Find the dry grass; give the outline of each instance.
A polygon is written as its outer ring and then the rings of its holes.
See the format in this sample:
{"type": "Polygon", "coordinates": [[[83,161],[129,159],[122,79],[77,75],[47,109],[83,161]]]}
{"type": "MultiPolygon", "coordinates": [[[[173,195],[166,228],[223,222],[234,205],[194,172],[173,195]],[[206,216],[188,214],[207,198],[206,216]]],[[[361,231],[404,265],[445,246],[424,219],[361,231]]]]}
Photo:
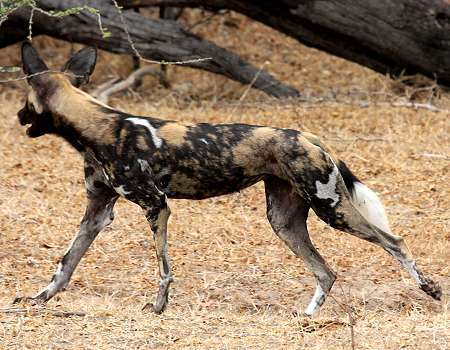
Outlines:
{"type": "MultiPolygon", "coordinates": [[[[322,136],[365,182],[381,194],[392,223],[393,231],[405,237],[423,270],[440,282],[444,289],[443,301],[435,302],[421,292],[396,262],[379,248],[327,227],[312,216],[309,225],[313,241],[340,276],[331,294],[340,303],[347,299],[353,314],[357,349],[448,349],[450,345],[449,296],[450,212],[450,164],[448,160],[423,157],[423,153],[450,155],[450,128],[448,114],[372,105],[364,109],[348,104],[366,96],[350,93],[357,90],[369,92],[369,101],[390,101],[412,94],[413,88],[401,88],[398,84],[367,70],[310,49],[235,14],[197,29],[260,65],[270,57],[269,69],[282,79],[315,96],[338,97],[343,103],[276,102],[259,92],[251,91],[242,105],[235,104],[246,88],[222,78],[182,68],[171,68],[172,92],[158,87],[154,79],[148,78],[140,92],[114,98],[111,104],[128,112],[189,121],[242,122],[308,130],[322,136]],[[231,19],[242,29],[240,37],[227,24],[231,19]],[[255,43],[245,46],[242,41],[255,43]]],[[[153,299],[157,289],[157,266],[150,231],[139,209],[130,203],[118,201],[115,222],[100,235],[78,268],[67,291],[58,295],[47,305],[51,310],[31,310],[25,313],[0,313],[0,349],[50,349],[71,348],[104,349],[167,348],[234,349],[239,348],[334,349],[351,348],[348,314],[330,297],[314,322],[298,315],[297,310],[304,308],[313,292],[313,279],[303,264],[274,236],[266,220],[263,186],[258,185],[236,194],[202,201],[171,201],[173,216],[170,222],[170,250],[176,281],[172,287],[169,309],[160,317],[140,309],[153,299]],[[81,312],[84,316],[63,317],[61,311],[81,312]]],[[[74,235],[85,206],[81,156],[56,137],[27,139],[15,116],[23,101],[25,86],[21,83],[0,87],[0,136],[0,307],[7,308],[16,295],[32,295],[48,282],[62,253],[74,235]]],[[[93,84],[104,80],[104,75],[115,72],[127,73],[129,59],[102,54],[93,84]]],[[[69,47],[58,41],[38,40],[45,57],[53,56],[53,64],[60,65],[68,55],[69,47]]],[[[0,64],[18,63],[18,47],[3,50],[0,64]]],[[[440,92],[441,96],[432,102],[446,109],[450,106],[448,93],[440,92]]],[[[418,97],[423,101],[427,99],[427,93],[418,97]]]]}

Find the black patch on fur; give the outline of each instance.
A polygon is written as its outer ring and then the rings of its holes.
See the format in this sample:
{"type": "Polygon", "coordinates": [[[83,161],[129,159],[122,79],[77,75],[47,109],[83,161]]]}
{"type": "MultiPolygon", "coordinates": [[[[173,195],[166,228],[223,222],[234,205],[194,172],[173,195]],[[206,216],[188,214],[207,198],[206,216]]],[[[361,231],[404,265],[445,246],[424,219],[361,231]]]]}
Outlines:
{"type": "Polygon", "coordinates": [[[169,174],[165,174],[159,179],[158,184],[160,188],[165,189],[166,189],[171,179],[171,175],[169,174]]]}
{"type": "Polygon", "coordinates": [[[48,67],[40,57],[38,53],[31,44],[30,42],[26,41],[22,44],[22,55],[23,69],[25,74],[28,75],[39,73],[48,70],[48,67]]]}
{"type": "Polygon", "coordinates": [[[34,109],[26,105],[23,109],[21,109],[18,113],[19,122],[23,125],[31,124],[27,130],[27,135],[32,138],[38,137],[48,133],[52,133],[56,132],[51,113],[45,112],[38,114],[34,111],[34,109]]]}
{"type": "Polygon", "coordinates": [[[103,182],[95,180],[93,184],[94,186],[95,187],[99,189],[101,188],[105,188],[106,186],[103,182]]]}
{"type": "Polygon", "coordinates": [[[165,275],[169,275],[170,271],[168,263],[164,256],[163,255],[162,260],[163,267],[164,273],[165,275]]]}
{"type": "Polygon", "coordinates": [[[77,87],[83,84],[88,82],[90,76],[93,72],[95,67],[97,56],[97,52],[95,47],[85,47],[73,55],[65,65],[63,66],[62,71],[65,72],[70,72],[75,75],[71,79],[72,84],[77,87]]]}
{"type": "Polygon", "coordinates": [[[68,123],[63,124],[65,125],[59,125],[56,134],[64,139],[69,142],[69,144],[73,146],[76,150],[80,152],[84,152],[86,150],[86,146],[92,146],[87,141],[83,139],[80,132],[77,131],[73,126],[68,123]]]}
{"type": "Polygon", "coordinates": [[[62,266],[65,266],[67,263],[69,252],[67,252],[63,257],[61,260],[61,262],[60,262],[62,266]]]}
{"type": "Polygon", "coordinates": [[[84,168],[85,177],[88,178],[95,174],[95,169],[93,167],[89,166],[88,166],[84,168]]]}
{"type": "Polygon", "coordinates": [[[354,185],[357,181],[358,182],[362,183],[351,171],[347,166],[341,159],[338,164],[338,168],[347,188],[350,193],[353,194],[354,192],[354,185]]]}

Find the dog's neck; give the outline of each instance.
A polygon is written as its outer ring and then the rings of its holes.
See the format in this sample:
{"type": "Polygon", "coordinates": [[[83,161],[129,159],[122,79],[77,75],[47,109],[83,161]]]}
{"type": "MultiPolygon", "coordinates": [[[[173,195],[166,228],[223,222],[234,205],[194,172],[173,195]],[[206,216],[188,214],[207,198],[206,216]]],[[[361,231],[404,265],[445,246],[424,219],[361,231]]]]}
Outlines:
{"type": "Polygon", "coordinates": [[[63,81],[59,90],[52,96],[51,109],[56,134],[62,137],[80,152],[84,152],[89,148],[94,150],[99,147],[102,147],[114,144],[115,140],[114,131],[117,119],[113,109],[103,104],[82,91],[69,85],[63,81]]]}

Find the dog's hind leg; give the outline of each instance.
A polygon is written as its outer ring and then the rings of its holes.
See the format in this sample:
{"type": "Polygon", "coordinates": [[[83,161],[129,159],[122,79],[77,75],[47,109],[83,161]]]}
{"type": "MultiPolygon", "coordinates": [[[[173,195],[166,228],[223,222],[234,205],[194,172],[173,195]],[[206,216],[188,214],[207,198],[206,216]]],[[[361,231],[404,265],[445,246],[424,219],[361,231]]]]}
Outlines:
{"type": "Polygon", "coordinates": [[[272,227],[275,232],[287,245],[297,257],[303,258],[307,265],[314,275],[317,283],[315,293],[305,312],[308,316],[312,317],[319,309],[324,302],[336,278],[336,276],[332,269],[328,266],[324,259],[313,245],[310,239],[306,224],[310,204],[297,194],[289,183],[273,176],[269,178],[265,180],[265,185],[267,208],[267,216],[272,227]]]}
{"type": "Polygon", "coordinates": [[[441,296],[441,289],[439,285],[429,278],[425,277],[417,265],[406,243],[402,237],[394,235],[379,228],[370,223],[353,205],[348,198],[344,198],[336,207],[334,212],[330,216],[330,211],[318,206],[313,206],[314,210],[318,216],[333,227],[378,245],[384,249],[396,259],[412,276],[416,281],[421,289],[436,300],[440,300],[441,296]]]}
{"type": "MultiPolygon", "coordinates": [[[[381,225],[379,221],[369,215],[366,218],[355,206],[337,167],[325,153],[323,159],[323,165],[313,170],[314,174],[321,174],[321,178],[326,179],[326,182],[312,179],[307,179],[309,180],[305,187],[311,200],[312,208],[321,219],[330,225],[335,228],[352,234],[360,238],[379,245],[399,261],[402,266],[407,269],[419,285],[422,290],[435,299],[440,300],[441,292],[440,286],[428,278],[418,269],[411,253],[402,237],[393,235],[390,231],[387,221],[381,225]]],[[[382,205],[377,199],[368,195],[367,200],[374,202],[365,204],[370,207],[372,205],[376,207],[382,205]]],[[[381,223],[385,220],[381,218],[381,223]]]]}

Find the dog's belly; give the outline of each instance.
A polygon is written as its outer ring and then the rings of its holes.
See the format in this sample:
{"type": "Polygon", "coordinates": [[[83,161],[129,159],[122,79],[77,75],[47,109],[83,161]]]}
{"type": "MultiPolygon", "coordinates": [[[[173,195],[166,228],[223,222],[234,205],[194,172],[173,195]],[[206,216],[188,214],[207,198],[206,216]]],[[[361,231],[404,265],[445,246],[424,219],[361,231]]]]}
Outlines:
{"type": "Polygon", "coordinates": [[[225,174],[221,176],[208,176],[204,174],[197,174],[191,177],[181,173],[175,173],[170,178],[169,182],[162,190],[169,198],[182,199],[203,199],[227,194],[239,191],[256,183],[262,180],[267,176],[263,174],[251,176],[240,175],[230,176],[230,174],[225,174]]]}

